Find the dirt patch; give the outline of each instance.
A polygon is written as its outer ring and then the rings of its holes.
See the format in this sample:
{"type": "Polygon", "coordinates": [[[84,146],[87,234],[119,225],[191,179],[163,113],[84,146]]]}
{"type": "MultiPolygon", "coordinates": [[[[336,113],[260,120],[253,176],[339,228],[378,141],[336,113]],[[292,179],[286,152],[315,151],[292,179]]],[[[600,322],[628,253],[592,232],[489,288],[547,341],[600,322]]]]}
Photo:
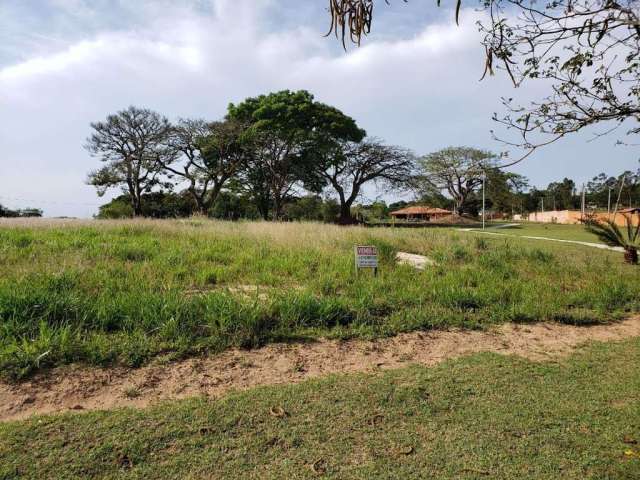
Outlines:
{"type": "Polygon", "coordinates": [[[398,252],[396,255],[396,263],[398,264],[411,266],[418,270],[425,270],[427,266],[435,266],[436,264],[434,261],[427,257],[422,255],[413,254],[405,252],[398,252]]]}
{"type": "Polygon", "coordinates": [[[577,327],[558,324],[504,325],[489,331],[439,331],[410,333],[375,341],[321,341],[304,344],[277,344],[250,351],[231,350],[219,355],[167,364],[158,363],[134,370],[120,368],[108,369],[74,366],[63,367],[38,375],[29,381],[18,384],[0,383],[0,421],[18,420],[36,414],[131,407],[141,408],[160,401],[201,395],[218,397],[229,391],[263,385],[294,383],[332,373],[362,372],[396,368],[410,364],[434,365],[444,360],[483,351],[519,355],[535,361],[544,361],[568,354],[581,344],[590,341],[615,341],[640,335],[640,316],[619,323],[588,327],[577,327]]]}

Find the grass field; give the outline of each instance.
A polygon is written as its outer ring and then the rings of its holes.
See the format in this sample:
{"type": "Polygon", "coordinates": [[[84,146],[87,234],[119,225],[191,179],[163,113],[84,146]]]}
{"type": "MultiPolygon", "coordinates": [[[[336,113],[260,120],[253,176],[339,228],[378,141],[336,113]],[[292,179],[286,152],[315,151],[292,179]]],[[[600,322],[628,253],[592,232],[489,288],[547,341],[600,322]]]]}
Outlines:
{"type": "Polygon", "coordinates": [[[4,273],[0,279],[0,370],[4,376],[19,378],[43,367],[74,362],[102,365],[118,363],[137,367],[159,353],[175,358],[207,352],[216,352],[232,346],[253,347],[272,341],[295,340],[319,336],[338,337],[373,337],[414,330],[455,326],[478,328],[494,323],[548,320],[575,323],[605,322],[640,310],[640,285],[637,268],[623,264],[620,254],[576,246],[498,237],[477,238],[469,233],[445,229],[396,229],[346,228],[317,224],[230,223],[199,220],[163,221],[56,223],[4,223],[0,225],[0,257],[4,273]],[[379,249],[382,264],[379,276],[353,274],[353,244],[375,244],[379,249]],[[428,255],[439,264],[421,273],[408,266],[397,266],[393,259],[398,250],[428,255]]]}
{"type": "Polygon", "coordinates": [[[248,479],[315,478],[356,479],[559,479],[640,479],[640,370],[640,339],[620,343],[596,344],[563,361],[540,364],[494,354],[481,354],[427,368],[417,366],[375,374],[336,376],[295,385],[261,388],[215,400],[203,398],[165,404],[142,411],[122,410],[35,418],[20,423],[0,424],[0,479],[82,478],[209,479],[238,478],[248,479]]]}
{"type": "Polygon", "coordinates": [[[583,225],[544,224],[542,223],[520,223],[522,224],[505,227],[502,227],[493,225],[488,228],[488,231],[520,236],[530,236],[543,237],[562,240],[568,240],[597,243],[601,243],[597,236],[587,231],[583,225]]]}

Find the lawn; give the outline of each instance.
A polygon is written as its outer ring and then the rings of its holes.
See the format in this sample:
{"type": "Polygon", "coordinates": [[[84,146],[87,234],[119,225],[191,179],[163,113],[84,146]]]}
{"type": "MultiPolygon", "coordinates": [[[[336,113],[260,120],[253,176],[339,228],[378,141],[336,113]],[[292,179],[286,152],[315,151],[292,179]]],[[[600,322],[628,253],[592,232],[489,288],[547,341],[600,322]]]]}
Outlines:
{"type": "Polygon", "coordinates": [[[534,223],[523,223],[517,225],[507,226],[491,225],[487,230],[491,232],[502,233],[510,235],[542,237],[563,240],[567,240],[596,243],[601,243],[597,236],[587,231],[584,225],[574,225],[534,223]]]}
{"type": "Polygon", "coordinates": [[[141,365],[160,353],[171,358],[215,352],[234,346],[255,347],[273,341],[289,341],[318,337],[376,337],[414,330],[452,327],[481,328],[495,323],[549,320],[573,323],[606,322],[640,310],[640,285],[637,268],[623,264],[621,254],[576,246],[501,237],[481,237],[449,229],[422,229],[348,228],[319,224],[243,222],[235,223],[200,220],[171,221],[2,223],[0,227],[0,262],[4,270],[0,282],[0,371],[4,377],[21,378],[40,368],[67,363],[141,365]],[[354,275],[353,244],[376,244],[381,256],[380,276],[354,275]],[[430,256],[438,265],[421,272],[393,261],[398,250],[430,256]]]}
{"type": "Polygon", "coordinates": [[[416,366],[372,374],[334,376],[297,385],[268,387],[232,394],[220,400],[201,398],[165,404],[149,409],[67,414],[53,417],[36,417],[23,422],[0,424],[0,479],[84,478],[205,479],[241,478],[245,479],[320,478],[351,479],[548,479],[640,479],[640,339],[620,343],[594,344],[567,359],[550,363],[533,363],[516,357],[482,354],[444,363],[432,368],[416,366]]]}

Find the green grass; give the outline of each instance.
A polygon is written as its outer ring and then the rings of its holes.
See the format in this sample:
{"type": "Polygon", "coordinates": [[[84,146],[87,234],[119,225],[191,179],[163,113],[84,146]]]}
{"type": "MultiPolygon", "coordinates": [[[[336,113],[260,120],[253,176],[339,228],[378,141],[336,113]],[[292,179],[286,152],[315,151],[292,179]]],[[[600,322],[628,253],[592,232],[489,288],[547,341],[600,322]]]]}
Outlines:
{"type": "Polygon", "coordinates": [[[640,339],[614,344],[596,344],[560,362],[537,364],[516,357],[482,354],[441,364],[436,368],[413,367],[376,374],[336,376],[295,385],[261,388],[230,395],[220,400],[196,399],[165,404],[142,411],[126,410],[62,415],[0,425],[0,479],[84,478],[195,479],[282,479],[323,478],[346,479],[549,479],[639,479],[640,471],[640,431],[640,339]],[[282,408],[287,414],[281,419],[271,415],[269,410],[282,408]],[[316,462],[318,475],[309,466],[316,462]]]}
{"type": "Polygon", "coordinates": [[[493,232],[502,233],[510,235],[543,237],[562,240],[567,240],[597,243],[601,243],[597,236],[587,231],[583,225],[575,225],[532,223],[523,223],[516,226],[511,226],[504,228],[496,228],[496,226],[489,226],[488,230],[493,232]]]}
{"type": "Polygon", "coordinates": [[[4,226],[0,230],[0,375],[14,378],[23,377],[40,368],[75,362],[103,365],[118,363],[136,367],[161,353],[174,358],[220,351],[231,346],[254,347],[270,342],[324,336],[345,338],[384,336],[406,331],[454,326],[479,329],[495,323],[552,320],[574,323],[592,323],[612,320],[640,310],[640,285],[637,268],[623,264],[621,254],[576,246],[498,237],[480,237],[448,229],[398,229],[346,228],[317,224],[232,223],[191,220],[165,221],[58,223],[35,222],[30,226],[4,226]],[[380,276],[353,274],[353,244],[377,244],[381,257],[380,276]],[[408,266],[395,266],[394,255],[399,250],[428,255],[439,264],[420,273],[408,266]]]}

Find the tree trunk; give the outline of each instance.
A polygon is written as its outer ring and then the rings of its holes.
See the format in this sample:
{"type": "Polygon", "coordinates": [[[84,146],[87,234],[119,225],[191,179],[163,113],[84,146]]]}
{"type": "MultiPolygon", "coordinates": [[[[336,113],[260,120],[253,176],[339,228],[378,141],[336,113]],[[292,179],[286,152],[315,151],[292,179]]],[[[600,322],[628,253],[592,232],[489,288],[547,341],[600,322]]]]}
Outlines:
{"type": "Polygon", "coordinates": [[[625,262],[633,265],[637,265],[639,261],[638,253],[638,249],[635,247],[626,247],[625,249],[624,256],[625,262]]]}
{"type": "Polygon", "coordinates": [[[358,222],[352,217],[351,212],[351,204],[341,202],[340,207],[340,215],[338,221],[339,225],[350,225],[358,222]]]}
{"type": "Polygon", "coordinates": [[[207,196],[205,191],[201,200],[201,212],[204,216],[208,216],[210,209],[213,208],[219,196],[222,189],[222,184],[216,183],[207,196]]]}
{"type": "Polygon", "coordinates": [[[278,194],[274,194],[273,197],[273,221],[280,221],[282,216],[282,200],[278,194]]]}
{"type": "Polygon", "coordinates": [[[138,217],[142,216],[141,199],[137,196],[132,194],[131,201],[134,214],[134,217],[138,217]]]}

